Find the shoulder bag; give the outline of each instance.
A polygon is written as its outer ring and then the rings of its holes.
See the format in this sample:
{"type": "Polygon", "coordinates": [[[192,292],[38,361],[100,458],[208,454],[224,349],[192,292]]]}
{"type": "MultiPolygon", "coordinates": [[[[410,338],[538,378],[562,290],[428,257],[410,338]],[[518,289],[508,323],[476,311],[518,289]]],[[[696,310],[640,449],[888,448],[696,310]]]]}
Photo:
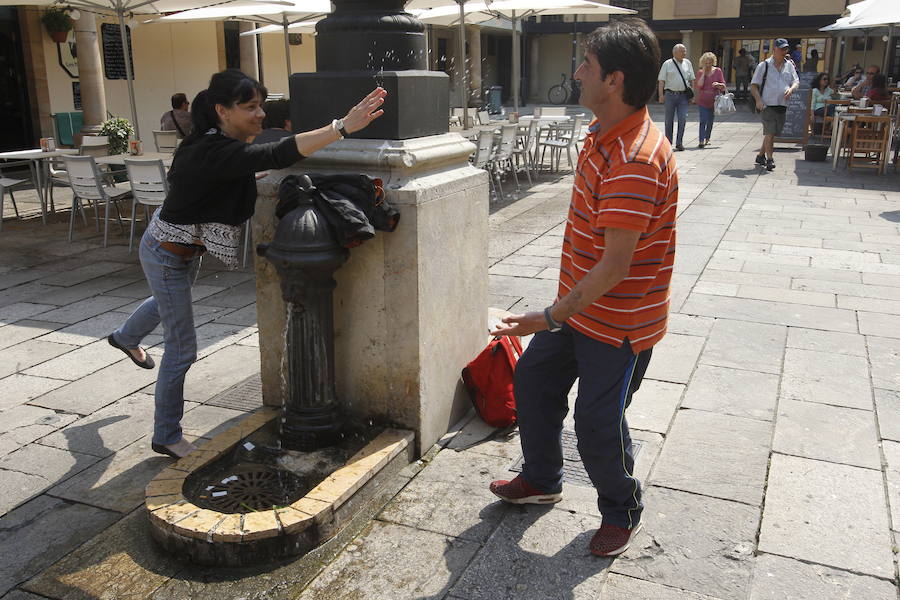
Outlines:
{"type": "Polygon", "coordinates": [[[690,86],[686,82],[686,80],[681,69],[678,64],[674,59],[671,59],[673,64],[681,77],[686,90],[685,93],[689,101],[694,98],[694,93],[690,86]]]}

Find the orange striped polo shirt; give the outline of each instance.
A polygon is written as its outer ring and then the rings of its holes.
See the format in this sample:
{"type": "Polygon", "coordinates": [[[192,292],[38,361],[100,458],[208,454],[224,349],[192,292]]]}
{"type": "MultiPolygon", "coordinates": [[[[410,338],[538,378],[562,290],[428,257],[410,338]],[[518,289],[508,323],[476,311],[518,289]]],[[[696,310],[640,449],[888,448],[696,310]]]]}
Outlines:
{"type": "Polygon", "coordinates": [[[558,298],[565,296],[601,259],[604,249],[604,233],[607,227],[639,231],[640,235],[627,277],[586,309],[566,320],[571,327],[590,337],[619,347],[628,339],[635,353],[653,346],[665,335],[669,305],[669,287],[674,264],[676,239],[675,226],[678,187],[675,161],[670,143],[651,121],[647,109],[643,108],[630,115],[601,138],[597,132],[598,120],[592,122],[578,161],[562,251],[558,298]]]}

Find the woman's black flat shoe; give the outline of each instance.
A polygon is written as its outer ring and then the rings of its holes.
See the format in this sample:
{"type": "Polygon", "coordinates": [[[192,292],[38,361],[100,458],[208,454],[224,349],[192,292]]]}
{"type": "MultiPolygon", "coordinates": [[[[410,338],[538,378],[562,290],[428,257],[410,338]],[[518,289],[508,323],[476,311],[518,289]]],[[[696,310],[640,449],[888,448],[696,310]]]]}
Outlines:
{"type": "Polygon", "coordinates": [[[109,344],[113,347],[123,351],[131,360],[136,365],[145,369],[153,369],[155,366],[155,362],[149,354],[145,352],[145,361],[140,361],[134,357],[130,351],[116,341],[113,334],[110,334],[107,339],[109,344]]]}
{"type": "Polygon", "coordinates": [[[165,455],[170,457],[176,459],[176,460],[182,458],[165,446],[160,444],[151,443],[151,447],[153,451],[159,454],[165,455]]]}

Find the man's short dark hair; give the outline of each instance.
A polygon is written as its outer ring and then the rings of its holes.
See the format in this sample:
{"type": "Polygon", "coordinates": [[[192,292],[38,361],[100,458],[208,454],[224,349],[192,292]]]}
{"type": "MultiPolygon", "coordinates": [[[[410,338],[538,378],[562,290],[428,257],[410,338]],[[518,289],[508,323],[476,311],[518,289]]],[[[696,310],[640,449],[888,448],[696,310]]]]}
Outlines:
{"type": "Polygon", "coordinates": [[[173,109],[180,109],[184,104],[188,102],[186,94],[182,93],[177,93],[172,95],[171,100],[171,105],[173,109]]]}
{"type": "Polygon", "coordinates": [[[657,38],[642,19],[629,18],[616,21],[609,25],[597,29],[588,36],[585,42],[585,50],[595,56],[601,68],[601,78],[604,79],[615,71],[621,71],[624,76],[623,102],[636,108],[643,108],[651,98],[657,89],[657,74],[660,62],[660,51],[657,38]]]}
{"type": "Polygon", "coordinates": [[[742,47],[738,52],[741,56],[742,55],[746,54],[746,49],[742,47]]]}
{"type": "Polygon", "coordinates": [[[266,114],[263,121],[263,127],[266,129],[275,128],[286,129],[286,123],[289,119],[290,115],[290,104],[288,100],[283,99],[271,100],[264,103],[263,109],[266,114]]]}

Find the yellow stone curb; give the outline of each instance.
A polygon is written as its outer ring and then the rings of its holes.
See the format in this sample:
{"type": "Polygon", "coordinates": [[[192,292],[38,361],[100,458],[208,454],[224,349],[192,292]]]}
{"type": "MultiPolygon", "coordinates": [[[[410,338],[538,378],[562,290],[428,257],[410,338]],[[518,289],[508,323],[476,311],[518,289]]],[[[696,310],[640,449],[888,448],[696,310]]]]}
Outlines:
{"type": "Polygon", "coordinates": [[[145,501],[152,523],[162,529],[187,537],[210,542],[238,543],[271,538],[284,534],[298,534],[314,525],[327,527],[333,524],[335,512],[387,464],[413,442],[413,432],[391,429],[387,429],[348,460],[347,464],[328,477],[306,495],[289,506],[242,514],[227,514],[198,507],[183,496],[183,485],[188,476],[219,458],[241,440],[280,416],[280,409],[264,408],[205,443],[197,450],[161,472],[146,487],[145,501]]]}

